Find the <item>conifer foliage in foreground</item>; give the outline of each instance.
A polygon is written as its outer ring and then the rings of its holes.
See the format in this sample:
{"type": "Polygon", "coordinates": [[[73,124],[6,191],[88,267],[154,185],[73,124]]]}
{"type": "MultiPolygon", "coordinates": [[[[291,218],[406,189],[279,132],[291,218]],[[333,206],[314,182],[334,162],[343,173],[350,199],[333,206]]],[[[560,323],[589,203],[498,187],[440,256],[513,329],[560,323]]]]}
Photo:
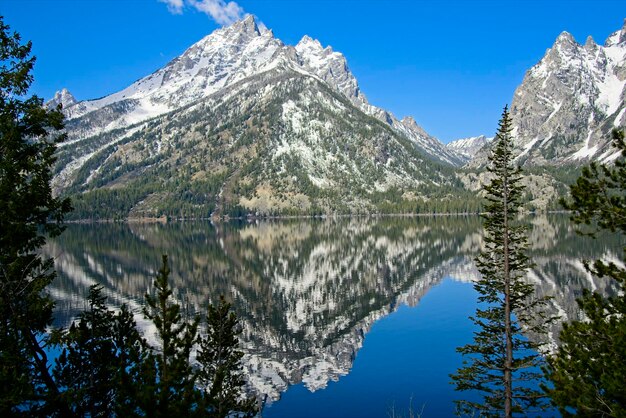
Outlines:
{"type": "Polygon", "coordinates": [[[141,368],[147,364],[148,346],[138,330],[132,312],[124,305],[118,312],[114,312],[106,306],[106,297],[102,295],[102,285],[92,285],[88,297],[88,307],[67,330],[54,330],[52,337],[53,343],[62,348],[53,370],[53,375],[61,391],[61,397],[74,415],[78,417],[88,416],[92,417],[135,416],[141,409],[139,393],[146,387],[145,371],[141,368]]]}
{"type": "Polygon", "coordinates": [[[238,336],[241,332],[237,316],[232,311],[230,305],[222,295],[217,306],[209,305],[206,317],[206,336],[200,339],[200,345],[197,359],[201,367],[198,374],[200,386],[208,389],[204,398],[203,409],[212,411],[213,416],[228,416],[233,411],[237,411],[241,414],[253,414],[256,410],[255,400],[253,398],[241,399],[241,388],[246,384],[241,371],[241,360],[244,354],[239,348],[238,336]]]}
{"type": "Polygon", "coordinates": [[[198,338],[198,318],[188,321],[182,317],[179,306],[173,299],[168,280],[169,270],[166,256],[155,282],[155,296],[147,296],[146,316],[154,323],[161,345],[152,348],[140,334],[133,315],[125,306],[115,313],[107,307],[101,286],[92,286],[88,298],[89,307],[68,330],[46,331],[52,321],[53,301],[45,291],[55,277],[52,259],[43,260],[39,252],[48,237],[62,233],[64,216],[71,209],[70,201],[53,197],[50,182],[56,144],[64,140],[63,115],[59,109],[47,109],[38,97],[25,98],[32,79],[34,57],[30,57],[31,43],[22,44],[19,34],[11,32],[0,16],[0,197],[0,330],[0,416],[93,417],[171,417],[175,416],[202,417],[251,416],[257,412],[253,401],[241,401],[243,381],[239,375],[238,323],[223,301],[217,309],[225,315],[211,316],[210,329],[219,327],[221,338],[207,341],[198,338]],[[222,355],[216,357],[220,362],[217,368],[225,378],[211,380],[208,387],[199,387],[198,375],[213,376],[202,369],[212,367],[211,357],[198,366],[191,363],[191,352],[199,343],[205,352],[227,353],[227,363],[222,355]],[[60,354],[52,368],[48,356],[50,344],[59,346],[60,354]],[[220,395],[212,399],[212,382],[218,382],[220,395]]]}
{"type": "Polygon", "coordinates": [[[523,280],[531,264],[526,254],[527,246],[526,230],[517,220],[523,189],[521,182],[521,169],[514,166],[512,150],[512,123],[507,107],[505,107],[489,160],[488,170],[493,180],[483,188],[486,198],[486,212],[484,216],[485,248],[475,260],[482,277],[474,286],[479,294],[480,306],[472,320],[478,327],[473,342],[457,349],[464,356],[463,367],[451,376],[457,391],[474,391],[480,393],[481,401],[460,400],[456,402],[459,414],[511,417],[515,414],[530,415],[544,406],[543,395],[538,389],[539,369],[543,359],[536,352],[540,345],[522,336],[522,329],[531,333],[542,333],[547,322],[540,309],[546,300],[534,298],[534,287],[523,280]]]}
{"type": "Polygon", "coordinates": [[[199,395],[195,387],[195,377],[191,362],[191,354],[197,338],[198,318],[188,321],[184,320],[180,311],[180,307],[172,298],[173,291],[169,284],[169,277],[170,271],[167,256],[163,255],[161,267],[154,282],[155,295],[147,294],[144,315],[155,325],[160,346],[151,349],[148,366],[154,369],[154,380],[150,382],[154,389],[145,395],[148,400],[144,405],[148,416],[162,417],[177,416],[189,416],[197,407],[199,395]]]}
{"type": "Polygon", "coordinates": [[[46,328],[51,324],[53,301],[44,291],[54,278],[53,260],[42,258],[38,249],[45,244],[46,237],[61,234],[63,217],[70,209],[69,201],[53,197],[50,185],[51,173],[57,143],[64,141],[62,113],[57,109],[44,109],[42,99],[35,96],[27,97],[28,90],[33,80],[31,73],[35,59],[30,55],[31,43],[22,44],[19,34],[11,32],[0,16],[0,416],[47,414],[46,406],[52,405],[66,414],[71,414],[59,397],[59,389],[48,368],[46,328]],[[24,405],[20,410],[14,405],[24,405]]]}
{"type": "MultiPolygon", "coordinates": [[[[209,306],[207,314],[206,337],[199,337],[199,318],[185,319],[173,298],[169,280],[170,269],[167,257],[163,256],[161,267],[154,282],[154,295],[146,295],[147,303],[143,314],[155,325],[158,344],[152,347],[139,333],[134,318],[124,305],[118,314],[107,308],[101,286],[92,286],[89,296],[89,307],[67,331],[57,331],[53,340],[63,348],[54,368],[54,376],[59,385],[62,398],[74,416],[87,417],[251,417],[257,413],[256,400],[245,396],[243,390],[246,383],[241,374],[242,352],[238,350],[240,329],[237,318],[222,296],[217,307],[209,306]],[[198,349],[198,363],[192,361],[192,352],[198,349]]],[[[62,412],[50,409],[60,416],[64,416],[62,412]]]]}
{"type": "MultiPolygon", "coordinates": [[[[592,264],[588,261],[584,262],[586,270],[599,277],[605,277],[617,283],[620,293],[609,298],[595,292],[585,291],[578,303],[588,320],[565,324],[560,336],[561,344],[555,355],[550,358],[546,373],[552,385],[546,389],[563,416],[593,416],[626,417],[626,294],[626,268],[615,262],[597,260],[592,264]]],[[[612,131],[614,146],[622,152],[613,167],[594,163],[584,168],[581,176],[571,188],[571,198],[562,202],[565,208],[571,210],[573,222],[592,235],[601,232],[618,232],[626,235],[626,144],[623,131],[612,131]]],[[[626,247],[623,261],[626,260],[626,247]]]]}

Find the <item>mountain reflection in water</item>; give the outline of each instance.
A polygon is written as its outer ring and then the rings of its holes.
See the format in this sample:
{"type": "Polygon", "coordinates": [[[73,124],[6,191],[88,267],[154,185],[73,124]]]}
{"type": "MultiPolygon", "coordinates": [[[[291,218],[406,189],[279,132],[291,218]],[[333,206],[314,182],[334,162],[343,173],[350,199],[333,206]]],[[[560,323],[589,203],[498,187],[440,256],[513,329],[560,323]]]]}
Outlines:
{"type": "MultiPolygon", "coordinates": [[[[55,257],[58,274],[50,292],[56,300],[56,325],[65,326],[85,307],[85,297],[91,284],[102,283],[110,304],[117,306],[125,302],[139,314],[144,295],[151,287],[162,254],[168,254],[172,272],[170,277],[175,297],[187,313],[202,313],[208,302],[215,302],[221,293],[231,299],[244,328],[241,338],[245,353],[244,362],[252,390],[272,402],[290,385],[301,383],[312,392],[349,373],[356,355],[373,323],[402,305],[415,306],[428,291],[447,277],[462,281],[474,281],[478,274],[472,260],[482,245],[480,217],[405,217],[304,220],[260,221],[235,223],[181,222],[165,224],[71,224],[61,236],[47,244],[46,254],[55,257]]],[[[535,283],[540,295],[553,295],[550,311],[569,320],[581,318],[575,299],[587,288],[613,293],[606,282],[591,276],[584,271],[581,259],[620,258],[620,237],[608,236],[595,240],[577,235],[565,215],[529,217],[531,257],[536,264],[527,278],[535,283]]],[[[141,319],[140,324],[148,336],[153,334],[149,324],[141,319]]],[[[551,340],[558,334],[558,325],[551,330],[551,340]]]]}

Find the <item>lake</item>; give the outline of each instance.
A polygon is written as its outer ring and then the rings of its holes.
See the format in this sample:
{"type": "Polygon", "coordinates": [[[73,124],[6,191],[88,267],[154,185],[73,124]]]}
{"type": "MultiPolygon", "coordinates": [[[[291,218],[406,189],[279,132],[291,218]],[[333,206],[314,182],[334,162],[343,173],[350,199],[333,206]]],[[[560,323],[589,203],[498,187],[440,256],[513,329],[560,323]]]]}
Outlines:
{"type": "MultiPolygon", "coordinates": [[[[163,253],[169,255],[172,272],[170,277],[175,296],[187,314],[203,313],[207,303],[216,301],[221,293],[231,300],[243,326],[244,367],[252,390],[265,402],[264,417],[307,417],[334,416],[355,417],[408,416],[409,407],[427,417],[452,416],[455,400],[469,395],[455,392],[448,376],[462,364],[455,348],[471,341],[473,326],[468,317],[476,310],[476,295],[471,283],[479,276],[472,259],[482,247],[481,219],[473,216],[440,216],[288,220],[215,223],[205,221],[141,224],[74,224],[46,246],[46,254],[55,257],[58,274],[50,292],[57,302],[55,325],[66,326],[84,307],[89,285],[101,283],[112,306],[127,304],[139,315],[145,293],[150,290],[163,253]]],[[[623,238],[607,235],[595,240],[578,235],[565,215],[537,215],[528,218],[531,256],[535,265],[528,275],[540,295],[553,295],[549,310],[567,320],[581,318],[575,301],[585,287],[609,294],[615,291],[609,283],[586,274],[581,259],[620,258],[623,238]]],[[[560,326],[554,325],[546,338],[555,345],[560,326]]],[[[140,325],[151,339],[153,329],[142,319],[140,325]]]]}

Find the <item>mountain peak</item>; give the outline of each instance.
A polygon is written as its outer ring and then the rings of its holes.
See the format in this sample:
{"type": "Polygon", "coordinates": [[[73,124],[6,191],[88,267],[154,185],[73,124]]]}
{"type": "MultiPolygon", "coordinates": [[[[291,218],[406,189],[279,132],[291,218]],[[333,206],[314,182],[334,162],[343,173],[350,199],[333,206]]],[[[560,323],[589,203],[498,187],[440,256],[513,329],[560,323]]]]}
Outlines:
{"type": "Polygon", "coordinates": [[[417,127],[418,126],[415,120],[412,116],[404,116],[406,117],[402,118],[401,122],[406,125],[411,126],[417,127]]]}
{"type": "Polygon", "coordinates": [[[615,32],[608,37],[605,43],[605,47],[609,47],[618,45],[623,44],[621,45],[626,45],[626,19],[624,19],[624,23],[621,29],[615,32]]]}
{"type": "Polygon", "coordinates": [[[64,109],[77,103],[77,101],[73,95],[65,87],[61,90],[56,92],[53,98],[45,104],[49,107],[55,107],[60,104],[61,104],[64,109]]]}
{"type": "Polygon", "coordinates": [[[236,22],[232,24],[229,28],[230,29],[237,32],[244,33],[252,35],[254,34],[261,35],[261,32],[253,15],[249,14],[243,19],[236,22]]]}
{"type": "Polygon", "coordinates": [[[598,46],[597,45],[592,36],[588,36],[585,43],[585,49],[589,50],[590,49],[594,49],[598,46]]]}
{"type": "Polygon", "coordinates": [[[306,35],[304,35],[301,40],[300,40],[296,46],[296,50],[311,49],[313,49],[321,51],[324,49],[319,41],[319,40],[311,38],[310,36],[306,35]]]}
{"type": "Polygon", "coordinates": [[[413,132],[417,133],[421,136],[430,136],[415,120],[412,116],[406,116],[400,120],[401,124],[413,132]]]}
{"type": "Polygon", "coordinates": [[[569,32],[565,31],[562,31],[557,38],[555,43],[557,44],[570,43],[568,44],[576,43],[575,39],[574,38],[569,32]]]}
{"type": "Polygon", "coordinates": [[[572,35],[566,31],[562,31],[556,39],[552,47],[548,50],[546,55],[544,58],[548,57],[552,60],[564,60],[568,61],[579,52],[578,51],[582,46],[578,44],[572,35]]]}

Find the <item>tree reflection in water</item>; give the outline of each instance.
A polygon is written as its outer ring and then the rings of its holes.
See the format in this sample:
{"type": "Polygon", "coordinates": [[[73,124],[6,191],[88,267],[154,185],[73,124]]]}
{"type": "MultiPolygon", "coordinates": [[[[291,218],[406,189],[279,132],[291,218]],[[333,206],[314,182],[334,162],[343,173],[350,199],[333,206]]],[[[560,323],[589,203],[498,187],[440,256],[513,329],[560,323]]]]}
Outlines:
{"type": "MultiPolygon", "coordinates": [[[[66,326],[85,305],[85,296],[91,283],[102,283],[111,305],[129,304],[138,314],[162,254],[168,254],[172,268],[171,281],[176,297],[188,313],[203,312],[207,302],[216,302],[221,293],[231,299],[244,327],[245,366],[250,378],[251,390],[275,400],[290,385],[302,382],[310,390],[325,388],[328,382],[348,373],[368,331],[374,322],[405,304],[414,307],[428,291],[447,277],[470,282],[478,276],[472,259],[481,247],[481,223],[478,217],[450,216],[446,217],[401,217],[235,222],[231,223],[179,222],[164,224],[71,224],[64,234],[46,246],[46,254],[55,257],[58,276],[50,292],[57,301],[56,324],[66,326]]],[[[621,244],[619,237],[607,236],[594,240],[576,235],[566,216],[562,215],[530,216],[531,257],[536,265],[527,277],[537,285],[538,293],[554,295],[550,309],[567,319],[580,319],[575,299],[585,288],[602,289],[606,294],[614,291],[604,281],[590,276],[584,271],[581,259],[617,257],[621,244]]],[[[147,335],[151,334],[148,322],[139,321],[147,335]]],[[[553,342],[558,334],[558,325],[550,331],[553,342]]]]}

